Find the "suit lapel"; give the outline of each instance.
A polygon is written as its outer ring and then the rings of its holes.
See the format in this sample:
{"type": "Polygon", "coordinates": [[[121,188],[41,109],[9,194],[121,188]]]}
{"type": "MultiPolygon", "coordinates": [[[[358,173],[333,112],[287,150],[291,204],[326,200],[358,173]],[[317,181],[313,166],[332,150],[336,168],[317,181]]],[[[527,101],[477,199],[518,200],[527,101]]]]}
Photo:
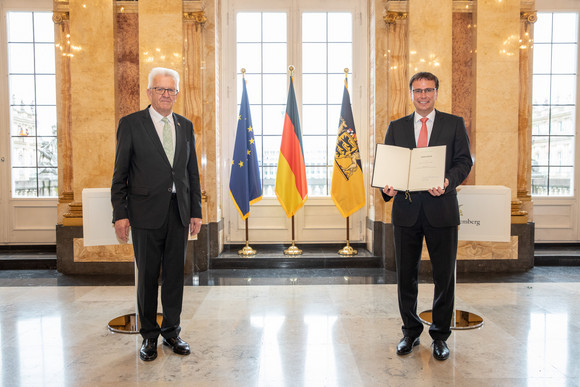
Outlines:
{"type": "Polygon", "coordinates": [[[404,131],[405,135],[404,139],[405,143],[405,147],[411,148],[415,148],[416,147],[416,143],[414,131],[414,113],[411,113],[411,114],[405,117],[407,121],[407,125],[408,129],[404,131]]]}
{"type": "Polygon", "coordinates": [[[437,141],[441,133],[442,129],[444,125],[444,120],[443,116],[440,112],[436,110],[435,119],[433,125],[432,132],[429,141],[429,146],[434,146],[432,145],[437,144],[437,141]]]}
{"type": "Polygon", "coordinates": [[[143,116],[143,125],[147,134],[150,138],[154,146],[161,154],[163,158],[168,165],[170,165],[169,161],[166,154],[161,141],[153,123],[151,116],[149,112],[148,108],[142,111],[144,112],[143,116]]]}
{"type": "Polygon", "coordinates": [[[180,122],[175,113],[173,113],[174,124],[175,128],[175,134],[176,142],[175,147],[174,162],[174,166],[176,162],[176,160],[180,159],[181,155],[183,152],[185,141],[183,129],[180,122]]]}

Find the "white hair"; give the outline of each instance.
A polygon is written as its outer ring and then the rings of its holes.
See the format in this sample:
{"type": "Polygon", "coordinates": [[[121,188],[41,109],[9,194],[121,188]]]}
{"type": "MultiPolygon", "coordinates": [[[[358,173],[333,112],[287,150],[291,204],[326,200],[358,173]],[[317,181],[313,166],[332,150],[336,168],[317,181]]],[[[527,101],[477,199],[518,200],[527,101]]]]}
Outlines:
{"type": "Polygon", "coordinates": [[[153,86],[153,82],[155,77],[160,75],[165,76],[169,76],[173,78],[175,82],[175,86],[176,90],[179,90],[179,73],[176,71],[171,69],[159,67],[154,67],[150,72],[148,78],[148,89],[152,88],[153,86]]]}

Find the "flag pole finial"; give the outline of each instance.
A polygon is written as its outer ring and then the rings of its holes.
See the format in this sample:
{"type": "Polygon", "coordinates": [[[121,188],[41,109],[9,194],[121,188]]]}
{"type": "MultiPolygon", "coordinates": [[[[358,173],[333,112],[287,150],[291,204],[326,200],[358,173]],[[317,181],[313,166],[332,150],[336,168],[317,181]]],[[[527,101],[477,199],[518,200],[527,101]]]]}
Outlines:
{"type": "Polygon", "coordinates": [[[290,72],[290,76],[292,77],[293,75],[293,71],[294,73],[295,67],[292,65],[291,64],[288,68],[290,72]]]}
{"type": "Polygon", "coordinates": [[[349,72],[349,68],[344,68],[345,76],[346,78],[349,72]]]}
{"type": "Polygon", "coordinates": [[[245,68],[241,68],[241,72],[243,77],[244,80],[245,78],[246,69],[245,68]]]}

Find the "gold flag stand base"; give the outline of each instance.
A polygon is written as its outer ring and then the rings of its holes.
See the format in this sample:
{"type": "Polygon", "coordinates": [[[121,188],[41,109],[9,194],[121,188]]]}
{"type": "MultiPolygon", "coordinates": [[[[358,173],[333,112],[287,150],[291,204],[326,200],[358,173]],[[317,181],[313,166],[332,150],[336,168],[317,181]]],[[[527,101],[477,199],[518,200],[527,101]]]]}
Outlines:
{"type": "Polygon", "coordinates": [[[249,246],[248,242],[246,242],[246,246],[244,247],[240,250],[238,250],[238,254],[241,256],[243,256],[248,257],[253,256],[257,253],[256,250],[255,250],[249,246]]]}
{"type": "MultiPolygon", "coordinates": [[[[474,329],[483,326],[483,318],[476,314],[469,312],[455,309],[454,314],[454,319],[450,328],[452,330],[459,330],[474,329]]],[[[422,322],[427,325],[432,325],[432,310],[427,310],[420,313],[419,317],[422,322]]]]}
{"type": "Polygon", "coordinates": [[[347,245],[340,250],[339,249],[338,254],[346,256],[351,256],[359,254],[357,253],[359,252],[355,249],[353,249],[347,242],[347,245]]]}
{"type": "Polygon", "coordinates": [[[293,240],[292,245],[288,249],[284,250],[284,254],[287,255],[301,255],[303,251],[296,246],[295,245],[293,240]]]}

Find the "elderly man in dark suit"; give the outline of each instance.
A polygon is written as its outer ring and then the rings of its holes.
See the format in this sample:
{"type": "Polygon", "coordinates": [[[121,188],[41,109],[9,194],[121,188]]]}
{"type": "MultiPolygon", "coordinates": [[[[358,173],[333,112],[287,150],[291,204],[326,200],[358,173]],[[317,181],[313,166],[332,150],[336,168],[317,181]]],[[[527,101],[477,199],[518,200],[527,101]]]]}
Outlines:
{"type": "Polygon", "coordinates": [[[159,334],[163,335],[163,344],[172,348],[173,352],[183,355],[190,354],[190,346],[179,337],[183,294],[185,256],[189,231],[192,236],[200,232],[201,224],[201,192],[192,121],[171,112],[179,92],[179,74],[172,69],[155,68],[150,72],[147,95],[151,103],[146,109],[123,117],[118,126],[115,164],[111,190],[115,231],[118,239],[127,243],[130,227],[138,273],[138,310],[143,341],[139,354],[142,360],[151,361],[157,357],[157,341],[159,334]],[[158,283],[161,272],[161,299],[163,311],[163,320],[160,328],[156,320],[157,312],[158,283]]]}
{"type": "Polygon", "coordinates": [[[394,197],[392,212],[392,223],[394,227],[394,240],[397,275],[399,308],[403,323],[402,329],[404,337],[397,346],[397,355],[405,355],[411,353],[414,347],[420,343],[419,337],[424,328],[417,314],[418,276],[423,239],[425,238],[432,266],[433,279],[435,290],[432,312],[433,320],[429,333],[433,340],[433,356],[438,360],[446,360],[449,356],[449,349],[446,342],[451,333],[450,328],[454,305],[455,268],[458,239],[458,226],[460,222],[456,188],[467,178],[472,166],[469,141],[463,118],[435,110],[439,81],[435,75],[425,72],[414,74],[409,83],[410,93],[415,109],[413,114],[391,122],[386,133],[385,144],[409,148],[446,145],[445,176],[443,187],[433,187],[427,191],[411,192],[397,192],[392,186],[386,185],[381,192],[386,202],[394,197]]]}

